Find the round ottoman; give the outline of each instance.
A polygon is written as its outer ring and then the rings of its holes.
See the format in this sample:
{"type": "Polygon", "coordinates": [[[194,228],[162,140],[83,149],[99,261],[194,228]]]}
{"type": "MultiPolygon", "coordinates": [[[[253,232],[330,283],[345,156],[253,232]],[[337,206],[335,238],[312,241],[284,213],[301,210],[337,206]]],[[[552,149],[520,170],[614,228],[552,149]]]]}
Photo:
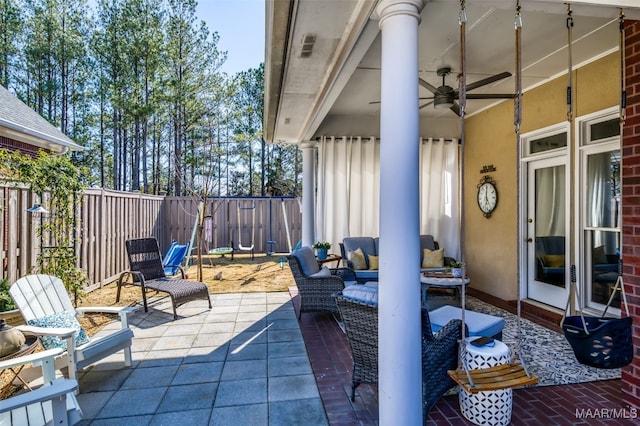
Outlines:
{"type": "MultiPolygon", "coordinates": [[[[512,389],[492,391],[484,391],[473,394],[467,392],[459,386],[459,401],[462,414],[470,421],[478,425],[507,425],[511,422],[512,404],[512,389]]],[[[468,369],[482,369],[510,362],[510,350],[502,341],[494,340],[495,345],[478,347],[472,345],[468,342],[478,337],[467,338],[465,357],[468,369]]]]}

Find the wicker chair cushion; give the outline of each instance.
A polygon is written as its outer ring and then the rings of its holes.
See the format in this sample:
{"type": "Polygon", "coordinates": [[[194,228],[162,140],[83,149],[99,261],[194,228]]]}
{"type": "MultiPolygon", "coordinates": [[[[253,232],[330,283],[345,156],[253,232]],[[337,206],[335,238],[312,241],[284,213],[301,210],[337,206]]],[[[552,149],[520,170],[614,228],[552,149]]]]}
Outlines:
{"type": "Polygon", "coordinates": [[[355,285],[347,286],[343,291],[342,294],[344,298],[369,304],[376,306],[378,305],[378,290],[377,286],[361,285],[355,285]]]}
{"type": "Polygon", "coordinates": [[[378,238],[364,237],[344,237],[343,242],[344,248],[346,253],[357,250],[359,248],[367,255],[373,254],[374,255],[378,255],[378,238]]]}
{"type": "Polygon", "coordinates": [[[304,246],[294,251],[291,255],[297,258],[300,264],[301,269],[304,275],[310,276],[318,272],[320,268],[314,254],[313,250],[309,246],[304,246]]]}
{"type": "Polygon", "coordinates": [[[325,266],[323,266],[319,271],[311,275],[310,277],[319,278],[331,277],[331,272],[329,268],[325,266]]]}
{"type": "MultiPolygon", "coordinates": [[[[493,337],[501,334],[504,327],[504,318],[481,313],[467,310],[465,310],[465,321],[467,329],[467,335],[472,336],[482,336],[493,337]]],[[[446,305],[429,312],[432,330],[435,334],[445,325],[450,321],[454,319],[461,319],[461,309],[450,305],[446,305]]]]}

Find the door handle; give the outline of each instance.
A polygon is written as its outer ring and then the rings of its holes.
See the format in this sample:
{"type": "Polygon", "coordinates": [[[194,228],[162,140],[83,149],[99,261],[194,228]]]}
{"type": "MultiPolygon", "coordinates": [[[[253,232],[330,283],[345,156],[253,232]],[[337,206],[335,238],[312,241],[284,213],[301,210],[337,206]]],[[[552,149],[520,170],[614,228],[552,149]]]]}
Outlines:
{"type": "Polygon", "coordinates": [[[527,242],[531,243],[532,241],[533,243],[533,240],[530,236],[528,239],[527,237],[527,242]]]}

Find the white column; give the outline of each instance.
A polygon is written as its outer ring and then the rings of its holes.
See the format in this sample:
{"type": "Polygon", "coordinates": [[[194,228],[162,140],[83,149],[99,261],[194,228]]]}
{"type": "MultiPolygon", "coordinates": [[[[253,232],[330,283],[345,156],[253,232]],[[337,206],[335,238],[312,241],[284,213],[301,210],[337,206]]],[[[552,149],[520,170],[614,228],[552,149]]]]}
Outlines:
{"type": "Polygon", "coordinates": [[[419,127],[418,104],[418,28],[423,0],[382,0],[376,10],[379,16],[382,39],[381,55],[380,202],[379,329],[379,405],[380,425],[422,425],[421,352],[420,292],[419,271],[420,267],[419,220],[419,127]]]}
{"type": "Polygon", "coordinates": [[[315,171],[314,152],[316,143],[311,141],[303,141],[300,146],[302,153],[303,161],[302,198],[302,246],[311,246],[314,244],[315,216],[315,179],[314,181],[315,171]]]}

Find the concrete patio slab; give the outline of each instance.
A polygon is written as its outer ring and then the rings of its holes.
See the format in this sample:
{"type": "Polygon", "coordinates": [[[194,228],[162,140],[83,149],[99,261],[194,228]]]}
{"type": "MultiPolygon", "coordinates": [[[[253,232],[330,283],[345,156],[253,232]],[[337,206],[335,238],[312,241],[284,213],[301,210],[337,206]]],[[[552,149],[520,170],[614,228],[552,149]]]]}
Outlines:
{"type": "Polygon", "coordinates": [[[210,311],[202,301],[190,302],[178,308],[179,318],[174,322],[171,307],[166,300],[150,300],[148,313],[139,308],[130,321],[135,335],[132,348],[134,362],[131,368],[124,367],[121,352],[81,372],[79,401],[85,416],[83,425],[185,425],[229,425],[248,424],[255,425],[328,424],[289,293],[211,294],[213,307],[210,311]]]}

